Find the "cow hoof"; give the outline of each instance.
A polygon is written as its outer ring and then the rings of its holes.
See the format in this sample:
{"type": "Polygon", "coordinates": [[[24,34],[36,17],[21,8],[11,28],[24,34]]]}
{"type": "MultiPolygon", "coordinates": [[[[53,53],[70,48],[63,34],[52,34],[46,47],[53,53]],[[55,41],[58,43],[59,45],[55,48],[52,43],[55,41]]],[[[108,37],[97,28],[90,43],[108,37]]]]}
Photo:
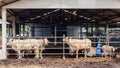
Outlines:
{"type": "Polygon", "coordinates": [[[65,60],[65,57],[62,58],[65,60]]]}
{"type": "Polygon", "coordinates": [[[40,58],[43,59],[43,57],[40,58]]]}
{"type": "Polygon", "coordinates": [[[20,59],[21,59],[21,57],[17,58],[20,59]]]}
{"type": "Polygon", "coordinates": [[[34,57],[37,59],[39,59],[39,57],[37,56],[34,57]]]}
{"type": "Polygon", "coordinates": [[[76,59],[78,58],[77,56],[76,59]]]}

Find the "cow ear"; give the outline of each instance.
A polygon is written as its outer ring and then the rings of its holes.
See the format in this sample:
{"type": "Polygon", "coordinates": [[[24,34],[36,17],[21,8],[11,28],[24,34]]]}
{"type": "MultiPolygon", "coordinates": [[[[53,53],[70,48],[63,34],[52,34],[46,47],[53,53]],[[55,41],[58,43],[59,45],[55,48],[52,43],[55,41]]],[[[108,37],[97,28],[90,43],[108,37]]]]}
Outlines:
{"type": "Polygon", "coordinates": [[[44,43],[45,39],[45,38],[42,39],[44,43]]]}
{"type": "Polygon", "coordinates": [[[44,38],[45,41],[47,41],[47,38],[44,38]]]}
{"type": "Polygon", "coordinates": [[[69,37],[64,38],[67,40],[69,40],[69,37]]]}
{"type": "Polygon", "coordinates": [[[44,38],[43,41],[44,42],[48,41],[48,39],[46,38],[44,38]]]}
{"type": "Polygon", "coordinates": [[[70,36],[69,39],[72,39],[70,36]]]}
{"type": "Polygon", "coordinates": [[[14,41],[14,38],[12,38],[8,40],[11,42],[14,41]]]}

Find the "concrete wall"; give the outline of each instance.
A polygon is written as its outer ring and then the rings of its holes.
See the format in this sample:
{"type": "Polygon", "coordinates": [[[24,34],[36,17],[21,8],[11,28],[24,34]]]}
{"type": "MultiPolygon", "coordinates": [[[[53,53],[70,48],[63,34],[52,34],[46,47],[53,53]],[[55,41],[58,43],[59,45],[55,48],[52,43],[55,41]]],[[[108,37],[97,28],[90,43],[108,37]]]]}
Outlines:
{"type": "Polygon", "coordinates": [[[80,8],[78,9],[85,8],[120,8],[120,0],[20,0],[20,1],[10,4],[6,6],[3,7],[6,8],[23,8],[21,9],[30,8],[80,8]]]}
{"type": "Polygon", "coordinates": [[[120,8],[120,0],[96,0],[96,7],[99,8],[120,8]]]}
{"type": "Polygon", "coordinates": [[[89,8],[87,7],[91,8],[96,6],[95,5],[96,0],[22,0],[20,1],[19,1],[15,3],[5,6],[5,8],[89,8]]]}

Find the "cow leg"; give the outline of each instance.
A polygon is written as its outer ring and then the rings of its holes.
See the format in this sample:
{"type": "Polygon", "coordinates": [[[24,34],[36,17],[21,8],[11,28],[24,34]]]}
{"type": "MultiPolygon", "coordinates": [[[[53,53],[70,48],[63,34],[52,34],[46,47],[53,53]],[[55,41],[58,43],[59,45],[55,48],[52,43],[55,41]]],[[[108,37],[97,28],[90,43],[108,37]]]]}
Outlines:
{"type": "Polygon", "coordinates": [[[94,55],[92,54],[94,50],[92,50],[94,49],[90,47],[90,56],[92,57],[94,55]]]}
{"type": "Polygon", "coordinates": [[[69,47],[69,52],[72,56],[73,55],[74,49],[71,47],[69,47]]]}
{"type": "Polygon", "coordinates": [[[110,50],[110,59],[112,54],[110,50]]]}
{"type": "Polygon", "coordinates": [[[103,57],[106,57],[106,54],[104,50],[103,55],[103,57]]]}
{"type": "Polygon", "coordinates": [[[104,52],[102,52],[101,55],[103,57],[104,52]]]}
{"type": "Polygon", "coordinates": [[[21,53],[18,54],[18,59],[21,59],[22,57],[21,53]]]}
{"type": "Polygon", "coordinates": [[[18,59],[21,59],[22,57],[20,50],[19,48],[18,53],[18,59]]]}
{"type": "Polygon", "coordinates": [[[87,51],[85,49],[85,58],[87,58],[87,51]]]}
{"type": "Polygon", "coordinates": [[[73,52],[70,48],[69,51],[72,56],[73,54],[73,52]]]}
{"type": "Polygon", "coordinates": [[[39,59],[39,49],[37,47],[35,50],[36,55],[35,56],[36,59],[39,59]]]}
{"type": "Polygon", "coordinates": [[[107,57],[111,54],[109,52],[105,51],[104,53],[105,57],[107,57]]]}
{"type": "Polygon", "coordinates": [[[94,50],[91,48],[86,50],[86,54],[89,54],[90,57],[92,57],[94,53],[94,50]]]}
{"type": "Polygon", "coordinates": [[[40,58],[42,59],[43,58],[42,55],[42,49],[40,52],[40,58]]]}
{"type": "Polygon", "coordinates": [[[76,58],[78,58],[78,48],[76,48],[76,58]]]}
{"type": "Polygon", "coordinates": [[[25,57],[25,51],[22,52],[22,57],[25,57]]]}

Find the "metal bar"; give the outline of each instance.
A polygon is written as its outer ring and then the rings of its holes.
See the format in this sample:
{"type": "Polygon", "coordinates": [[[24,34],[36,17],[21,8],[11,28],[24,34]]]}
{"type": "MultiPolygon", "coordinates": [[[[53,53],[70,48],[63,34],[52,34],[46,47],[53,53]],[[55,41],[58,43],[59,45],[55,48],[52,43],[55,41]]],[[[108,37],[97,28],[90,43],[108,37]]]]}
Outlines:
{"type": "MultiPolygon", "coordinates": [[[[33,43],[29,42],[23,43],[25,42],[21,43],[23,42],[19,43],[20,44],[29,44],[27,43],[32,44],[38,43],[36,42],[31,42],[33,43]]],[[[120,42],[116,41],[112,42],[108,42],[111,43],[120,43],[120,42]]],[[[75,43],[83,44],[85,42],[81,43],[77,42],[72,42],[75,43]]],[[[62,44],[64,42],[55,42],[60,44],[61,43],[62,44]]],[[[56,43],[54,42],[48,42],[51,43],[56,43]]],[[[91,42],[94,43],[99,43],[97,42],[91,42]]],[[[12,43],[12,42],[10,43],[15,44],[17,43],[12,43]]],[[[105,42],[100,42],[103,43],[107,43],[105,42]]],[[[38,45],[40,43],[39,41],[38,45]]],[[[86,42],[87,44],[87,41],[86,42]]],[[[59,46],[60,46],[60,45],[59,44],[59,46]]]]}
{"type": "Polygon", "coordinates": [[[20,47],[19,43],[20,45],[20,38],[17,43],[18,49],[18,57],[19,55],[18,59],[20,59],[22,58],[21,55],[20,49],[21,51],[20,47]]]}
{"type": "MultiPolygon", "coordinates": [[[[43,55],[63,55],[63,53],[43,53],[43,55]]],[[[31,55],[35,55],[35,53],[26,53],[23,55],[29,55],[27,54],[31,55]]],[[[10,53],[7,55],[17,55],[17,53],[10,53]]],[[[70,55],[70,53],[65,53],[65,55],[70,55]]],[[[85,54],[83,53],[78,53],[80,55],[81,54],[85,54]]],[[[75,54],[76,54],[76,53],[72,53],[75,54]]]]}
{"type": "MultiPolygon", "coordinates": [[[[44,36],[41,38],[54,38],[56,37],[54,36],[44,36]]],[[[70,37],[78,39],[81,39],[77,36],[67,36],[65,37],[70,37]]],[[[93,38],[97,38],[97,36],[93,37],[94,36],[87,36],[87,38],[92,39],[93,38]]],[[[33,38],[38,39],[42,37],[24,37],[27,38],[33,38]]],[[[106,39],[106,36],[100,36],[100,38],[106,39]]],[[[62,38],[60,39],[64,38],[62,36],[58,36],[55,38],[62,38]]],[[[19,38],[17,37],[7,37],[8,39],[11,38],[19,38]]],[[[21,35],[20,38],[23,38],[24,39],[21,35]]],[[[109,37],[113,37],[114,36],[109,36],[109,37]]],[[[120,37],[120,36],[115,36],[116,37],[120,37]]]]}
{"type": "Polygon", "coordinates": [[[84,37],[85,41],[85,53],[84,54],[86,59],[87,57],[86,53],[87,55],[86,47],[86,37],[84,37]]]}
{"type": "MultiPolygon", "coordinates": [[[[63,41],[63,59],[65,59],[65,43],[63,41]]],[[[63,40],[65,37],[65,35],[63,35],[63,40]]]]}
{"type": "MultiPolygon", "coordinates": [[[[43,53],[43,55],[63,55],[63,53],[43,53]]],[[[35,55],[35,53],[26,53],[23,55],[35,55]]],[[[7,55],[18,55],[15,53],[10,53],[7,55]]],[[[70,53],[65,53],[65,55],[70,55],[70,53]]],[[[78,53],[79,55],[83,54],[82,55],[85,53],[78,53]]],[[[110,54],[116,54],[114,53],[107,53],[110,54]]],[[[120,52],[116,52],[118,55],[120,52]]],[[[77,53],[72,53],[75,54],[77,53]]],[[[102,54],[102,53],[101,52],[101,54],[102,54]]]]}
{"type": "Polygon", "coordinates": [[[55,45],[57,45],[56,41],[57,43],[57,31],[56,33],[57,29],[55,25],[54,29],[55,31],[54,30],[55,39],[54,37],[55,43],[55,45]]]}
{"type": "MultiPolygon", "coordinates": [[[[42,45],[39,46],[41,47],[40,50],[41,48],[40,54],[40,58],[43,59],[42,54],[43,56],[42,51],[42,45]]],[[[42,39],[42,38],[41,37],[41,39],[42,39]]]]}
{"type": "MultiPolygon", "coordinates": [[[[53,47],[51,48],[44,48],[47,50],[48,49],[53,50],[51,49],[58,50],[63,50],[63,47],[58,48],[54,47],[56,48],[53,47]]],[[[35,48],[30,48],[24,49],[26,48],[20,48],[20,50],[25,50],[29,49],[33,49],[35,48]]],[[[64,47],[64,51],[65,53],[65,49],[71,49],[68,47],[64,47]]],[[[12,48],[5,48],[8,50],[12,50],[12,48]]],[[[17,50],[19,48],[13,48],[17,50]]],[[[116,48],[120,48],[120,47],[113,47],[116,48]]],[[[39,47],[39,49],[40,49],[40,48],[39,47]]]]}

